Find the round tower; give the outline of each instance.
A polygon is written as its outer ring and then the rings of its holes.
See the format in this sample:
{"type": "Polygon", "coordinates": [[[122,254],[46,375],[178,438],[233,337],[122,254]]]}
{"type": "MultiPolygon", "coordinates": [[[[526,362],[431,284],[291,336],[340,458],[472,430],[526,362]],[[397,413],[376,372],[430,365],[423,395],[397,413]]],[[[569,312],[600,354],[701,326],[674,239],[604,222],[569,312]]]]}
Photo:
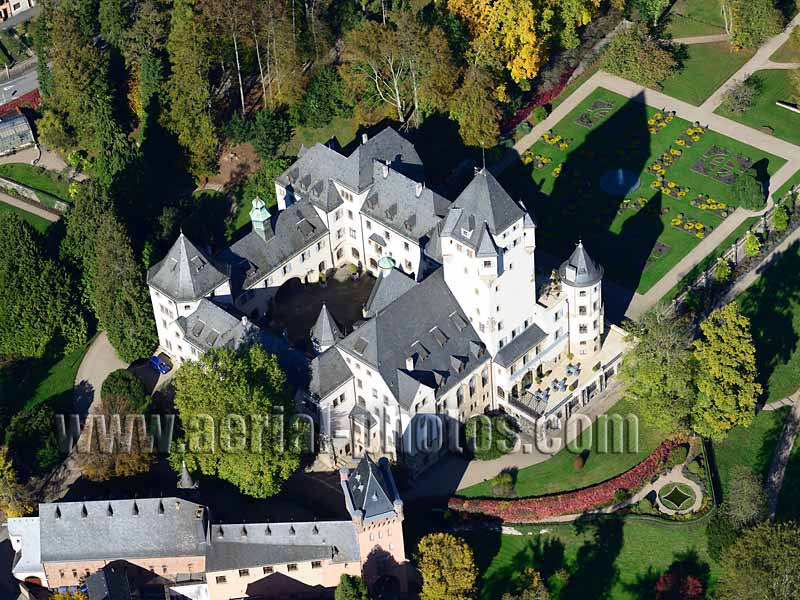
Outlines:
{"type": "Polygon", "coordinates": [[[592,354],[600,350],[601,337],[604,327],[604,309],[602,299],[602,286],[603,268],[595,263],[589,256],[580,240],[574,252],[559,268],[559,275],[562,282],[562,287],[567,297],[567,315],[569,332],[569,352],[578,358],[592,354]]]}

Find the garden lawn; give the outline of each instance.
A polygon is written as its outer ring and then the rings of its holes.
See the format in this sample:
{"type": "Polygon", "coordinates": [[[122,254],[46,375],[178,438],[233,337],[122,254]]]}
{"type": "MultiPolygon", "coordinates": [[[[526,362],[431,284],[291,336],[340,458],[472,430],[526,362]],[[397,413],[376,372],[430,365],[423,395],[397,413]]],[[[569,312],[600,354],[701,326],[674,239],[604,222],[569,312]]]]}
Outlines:
{"type": "Polygon", "coordinates": [[[721,223],[725,215],[699,208],[704,202],[692,207],[689,201],[697,196],[710,197],[728,214],[733,208],[729,185],[691,169],[714,145],[750,159],[765,179],[786,161],[713,131],[706,131],[692,147],[678,145],[675,141],[693,127],[691,123],[677,117],[660,128],[649,123],[659,111],[599,87],[554,127],[552,134],[569,142],[567,149],[541,139],[528,150],[521,163],[505,172],[502,181],[512,195],[523,199],[538,221],[539,246],[556,257],[567,256],[578,238],[583,239],[593,257],[603,265],[609,278],[640,293],[646,292],[699,243],[702,238],[721,223]],[[639,175],[641,185],[624,198],[605,193],[598,183],[604,174],[620,166],[639,175]],[[667,170],[663,183],[672,181],[680,188],[689,188],[684,197],[678,197],[673,188],[668,195],[653,188],[656,177],[646,170],[660,156],[671,149],[683,152],[667,170]],[[600,102],[612,105],[592,129],[577,123],[579,117],[597,109],[600,102]],[[688,219],[704,227],[687,232],[683,226],[688,219]],[[544,166],[531,161],[535,155],[546,157],[550,162],[544,166]],[[673,225],[673,219],[680,219],[681,226],[673,225]]]}
{"type": "Polygon", "coordinates": [[[786,62],[784,63],[800,62],[800,40],[791,36],[769,59],[775,62],[786,62]]]}
{"type": "Polygon", "coordinates": [[[770,128],[775,136],[794,144],[800,144],[800,114],[777,106],[776,101],[792,102],[793,92],[788,70],[762,70],[752,76],[760,79],[763,84],[763,89],[751,107],[745,113],[734,113],[722,106],[715,111],[721,115],[759,130],[766,126],[770,128]]]}
{"type": "Polygon", "coordinates": [[[677,0],[666,16],[666,30],[673,38],[725,34],[724,23],[722,18],[720,5],[718,0],[677,0]]]}
{"type": "Polygon", "coordinates": [[[680,71],[662,82],[662,91],[666,94],[698,106],[704,101],[753,56],[754,51],[748,50],[735,50],[725,42],[720,43],[700,44],[684,46],[687,56],[680,71]]]}
{"type": "Polygon", "coordinates": [[[51,222],[28,212],[0,201],[0,214],[7,213],[12,213],[17,215],[41,233],[45,233],[50,226],[51,222]]]}
{"type": "Polygon", "coordinates": [[[800,169],[794,174],[773,194],[773,198],[780,199],[792,189],[795,185],[800,184],[800,169]]]}
{"type": "Polygon", "coordinates": [[[64,181],[59,180],[55,174],[43,168],[23,163],[10,163],[8,164],[0,164],[0,177],[4,177],[31,188],[38,192],[43,192],[48,195],[69,203],[68,184],[64,181]]]}
{"type": "MultiPolygon", "coordinates": [[[[622,399],[606,414],[610,417],[616,415],[623,417],[633,414],[639,421],[638,446],[637,451],[630,451],[631,436],[635,434],[635,428],[626,425],[622,431],[624,437],[623,452],[613,452],[621,447],[613,442],[615,432],[618,437],[621,430],[614,428],[611,420],[608,424],[609,439],[607,452],[598,434],[604,430],[604,424],[599,429],[597,422],[581,436],[578,445],[578,451],[588,448],[590,452],[584,468],[576,471],[573,465],[576,454],[568,449],[564,449],[545,461],[518,471],[516,481],[516,492],[519,497],[539,496],[579,489],[604,481],[630,469],[652,453],[665,438],[666,433],[645,424],[634,412],[630,404],[622,399]]],[[[487,481],[458,491],[459,495],[467,497],[491,497],[491,487],[487,481]]]]}
{"type": "Polygon", "coordinates": [[[666,523],[629,517],[623,521],[606,519],[600,527],[578,533],[572,524],[550,524],[539,526],[515,526],[525,533],[532,532],[532,536],[501,535],[499,542],[487,533],[472,533],[465,535],[476,554],[476,561],[482,576],[480,599],[495,600],[507,592],[513,592],[525,567],[537,569],[547,577],[560,569],[567,569],[571,585],[559,595],[563,598],[608,598],[614,600],[651,598],[655,581],[674,562],[687,556],[695,556],[695,564],[710,569],[710,579],[716,579],[717,566],[707,553],[705,534],[705,521],[699,523],[685,522],[666,523]]]}
{"type": "Polygon", "coordinates": [[[304,127],[297,127],[294,131],[292,138],[288,143],[287,154],[294,156],[297,154],[301,145],[310,147],[318,143],[324,143],[335,137],[341,146],[345,146],[355,139],[356,134],[358,127],[358,122],[355,118],[335,117],[324,127],[315,129],[304,127]]]}

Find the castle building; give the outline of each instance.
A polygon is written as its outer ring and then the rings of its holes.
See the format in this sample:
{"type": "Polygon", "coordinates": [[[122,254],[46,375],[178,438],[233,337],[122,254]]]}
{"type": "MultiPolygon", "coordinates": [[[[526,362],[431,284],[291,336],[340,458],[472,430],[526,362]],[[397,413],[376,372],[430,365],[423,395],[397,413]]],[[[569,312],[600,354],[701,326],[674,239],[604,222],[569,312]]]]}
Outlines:
{"type": "Polygon", "coordinates": [[[364,455],[353,470],[340,470],[341,486],[350,520],[213,524],[209,508],[180,498],[161,498],[48,503],[39,505],[39,516],[8,519],[9,534],[15,554],[12,573],[20,581],[63,591],[77,590],[82,586],[108,591],[108,581],[119,582],[130,592],[143,585],[152,593],[154,586],[162,588],[165,595],[201,600],[231,600],[237,598],[318,598],[331,596],[342,574],[361,576],[370,587],[388,583],[401,592],[407,591],[407,564],[403,533],[404,507],[386,459],[376,462],[364,455]]]}
{"type": "Polygon", "coordinates": [[[264,317],[281,285],[293,277],[314,284],[328,270],[352,264],[378,277],[363,312],[365,320],[345,336],[327,307],[309,327],[313,346],[319,354],[311,363],[311,380],[306,400],[317,408],[325,455],[334,465],[367,451],[405,462],[413,474],[425,469],[447,450],[460,422],[490,410],[504,410],[541,437],[544,423],[553,428],[604,388],[616,372],[624,347],[622,331],[605,325],[602,295],[602,268],[593,262],[582,242],[549,278],[536,269],[536,223],[521,203],[513,199],[487,169],[477,169],[471,181],[452,202],[425,186],[423,165],[413,145],[389,127],[356,148],[349,156],[321,144],[302,151],[296,162],[275,180],[278,209],[272,216],[258,197],[253,203],[251,232],[212,258],[181,236],[165,258],[150,270],[148,278],[161,347],[179,361],[197,357],[206,347],[244,343],[246,322],[264,317]],[[211,318],[218,311],[231,313],[231,319],[211,318]]]}

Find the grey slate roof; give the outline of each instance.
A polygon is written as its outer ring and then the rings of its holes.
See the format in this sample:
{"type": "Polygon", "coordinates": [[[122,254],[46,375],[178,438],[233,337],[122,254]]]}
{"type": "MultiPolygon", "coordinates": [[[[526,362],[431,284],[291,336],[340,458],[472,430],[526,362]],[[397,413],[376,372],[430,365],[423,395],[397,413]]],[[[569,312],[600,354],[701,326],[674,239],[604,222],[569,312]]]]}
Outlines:
{"type": "Polygon", "coordinates": [[[481,341],[444,280],[442,269],[438,269],[381,310],[376,315],[339,342],[338,347],[377,368],[401,406],[409,409],[414,397],[400,391],[398,372],[404,372],[419,382],[435,390],[437,398],[449,390],[469,372],[490,359],[481,341]],[[407,370],[405,360],[410,357],[415,357],[414,370],[407,370]],[[461,372],[454,369],[452,360],[454,356],[461,359],[461,372]]]}
{"type": "Polygon", "coordinates": [[[49,503],[38,505],[41,530],[41,557],[43,562],[66,562],[76,560],[111,560],[142,558],[204,556],[207,549],[207,516],[205,507],[188,501],[175,498],[147,498],[147,499],[49,503]]]}
{"type": "Polygon", "coordinates": [[[378,161],[384,164],[388,162],[393,170],[400,173],[413,180],[421,182],[424,180],[424,170],[422,162],[412,143],[407,140],[391,127],[387,127],[358,147],[353,152],[347,159],[347,169],[340,174],[341,181],[350,187],[361,191],[374,182],[374,161],[378,161]]]}
{"type": "Polygon", "coordinates": [[[335,563],[358,561],[360,556],[358,543],[354,526],[350,521],[321,521],[317,522],[278,523],[256,523],[213,525],[211,532],[211,548],[206,560],[206,572],[216,572],[225,570],[256,567],[314,560],[330,560],[335,563]]]}
{"type": "Polygon", "coordinates": [[[416,282],[410,277],[397,269],[393,269],[386,275],[377,280],[372,289],[364,308],[366,317],[371,317],[415,286],[416,282]]]}
{"type": "Polygon", "coordinates": [[[131,594],[128,578],[124,567],[124,563],[113,563],[107,565],[87,578],[86,582],[89,600],[130,600],[131,594]]]}
{"type": "Polygon", "coordinates": [[[603,268],[595,263],[589,256],[581,242],[580,241],[572,254],[559,268],[559,274],[562,280],[569,284],[579,287],[584,287],[593,285],[601,280],[603,275],[603,268]]]}
{"type": "Polygon", "coordinates": [[[256,325],[249,321],[245,322],[210,300],[204,298],[199,302],[196,310],[188,316],[182,316],[177,319],[177,323],[187,341],[201,350],[206,351],[212,348],[225,347],[233,349],[258,337],[260,330],[256,325]]]}
{"type": "Polygon", "coordinates": [[[148,270],[147,283],[172,299],[179,302],[196,300],[203,297],[228,280],[229,276],[227,265],[217,263],[209,258],[201,251],[181,232],[180,236],[164,258],[148,270]]]}
{"type": "Polygon", "coordinates": [[[394,511],[394,502],[400,499],[389,471],[388,463],[384,461],[379,464],[375,463],[367,453],[361,459],[355,469],[349,472],[345,483],[351,505],[355,511],[361,511],[363,519],[367,521],[385,515],[394,511]]]}
{"type": "Polygon", "coordinates": [[[343,337],[337,325],[324,302],[322,308],[316,321],[310,332],[310,336],[313,342],[320,346],[332,346],[343,337]]]}
{"type": "Polygon", "coordinates": [[[289,168],[276,178],[276,182],[293,192],[296,197],[301,197],[326,212],[330,212],[342,204],[342,200],[331,183],[330,179],[341,179],[341,174],[348,169],[347,158],[342,154],[326,145],[317,144],[304,152],[289,168]]]}
{"type": "Polygon", "coordinates": [[[334,390],[354,377],[344,359],[336,348],[332,347],[313,359],[310,364],[311,374],[311,380],[309,386],[310,393],[321,398],[325,397],[334,390]]]}
{"type": "Polygon", "coordinates": [[[40,539],[40,519],[36,517],[18,517],[14,518],[8,518],[7,523],[8,534],[12,537],[20,536],[23,544],[15,559],[12,569],[12,573],[18,573],[41,572],[43,569],[42,565],[40,539]]]}
{"type": "Polygon", "coordinates": [[[378,162],[374,163],[374,184],[361,208],[363,214],[407,238],[417,240],[424,237],[446,214],[450,204],[448,200],[424,186],[417,197],[418,183],[401,173],[390,168],[385,178],[383,174],[383,168],[378,162]]]}
{"type": "MultiPolygon", "coordinates": [[[[454,202],[453,206],[462,209],[465,216],[474,215],[478,222],[485,221],[491,233],[495,235],[502,232],[518,220],[524,217],[524,211],[508,194],[490,172],[484,168],[477,172],[471,181],[454,202]]],[[[461,222],[459,226],[465,226],[461,222]]]]}
{"type": "Polygon", "coordinates": [[[494,361],[502,366],[507,367],[527,352],[537,344],[546,338],[546,333],[535,324],[533,324],[523,331],[496,353],[494,361]]]}
{"type": "MultiPolygon", "coordinates": [[[[314,244],[327,234],[327,229],[312,206],[307,201],[299,201],[271,218],[268,235],[263,238],[256,232],[252,231],[226,249],[220,257],[231,264],[232,276],[235,290],[248,288],[265,277],[288,259],[299,254],[304,249],[314,244]]],[[[306,273],[297,273],[300,277],[306,273]]],[[[316,264],[311,267],[316,270],[316,264]]]]}

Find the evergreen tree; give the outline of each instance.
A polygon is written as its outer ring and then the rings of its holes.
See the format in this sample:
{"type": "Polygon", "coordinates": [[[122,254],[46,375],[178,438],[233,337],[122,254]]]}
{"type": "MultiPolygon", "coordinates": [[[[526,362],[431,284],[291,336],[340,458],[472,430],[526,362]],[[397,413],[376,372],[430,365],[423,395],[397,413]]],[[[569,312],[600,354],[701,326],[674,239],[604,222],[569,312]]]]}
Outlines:
{"type": "Polygon", "coordinates": [[[108,332],[109,340],[124,361],[130,362],[148,356],[157,343],[151,305],[140,266],[136,260],[124,227],[110,215],[104,215],[99,222],[95,243],[96,262],[92,286],[94,294],[94,304],[100,327],[108,332]]]}

